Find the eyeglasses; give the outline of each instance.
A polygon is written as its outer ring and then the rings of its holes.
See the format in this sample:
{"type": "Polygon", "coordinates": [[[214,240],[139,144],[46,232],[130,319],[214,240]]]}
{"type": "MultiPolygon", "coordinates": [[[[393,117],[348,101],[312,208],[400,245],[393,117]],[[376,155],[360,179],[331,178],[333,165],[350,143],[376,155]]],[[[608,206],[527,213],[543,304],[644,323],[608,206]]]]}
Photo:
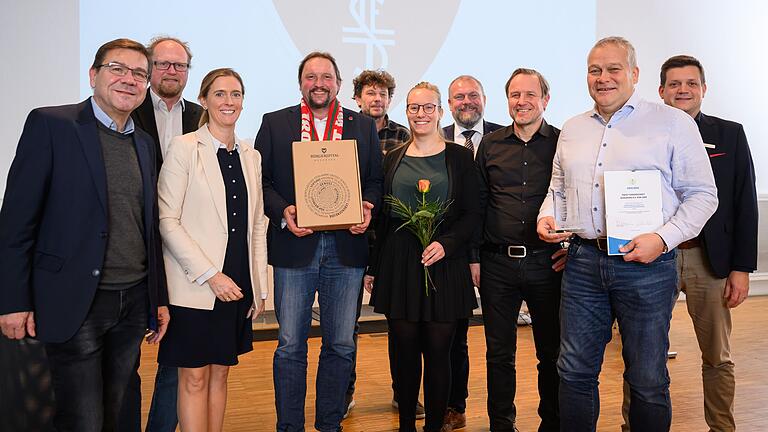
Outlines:
{"type": "Polygon", "coordinates": [[[407,112],[411,114],[417,114],[422,108],[425,114],[430,114],[434,113],[438,105],[432,103],[422,104],[417,104],[413,103],[407,105],[407,112]]]}
{"type": "Polygon", "coordinates": [[[113,75],[120,76],[126,76],[129,71],[130,71],[134,79],[139,82],[144,83],[148,81],[149,77],[149,73],[143,69],[137,68],[131,68],[121,63],[115,62],[108,62],[110,63],[98,65],[97,68],[101,68],[106,67],[113,75]]]}
{"type": "Polygon", "coordinates": [[[163,61],[154,61],[153,63],[155,68],[158,70],[168,70],[172,65],[176,72],[184,72],[188,70],[190,66],[189,63],[183,63],[163,61]]]}

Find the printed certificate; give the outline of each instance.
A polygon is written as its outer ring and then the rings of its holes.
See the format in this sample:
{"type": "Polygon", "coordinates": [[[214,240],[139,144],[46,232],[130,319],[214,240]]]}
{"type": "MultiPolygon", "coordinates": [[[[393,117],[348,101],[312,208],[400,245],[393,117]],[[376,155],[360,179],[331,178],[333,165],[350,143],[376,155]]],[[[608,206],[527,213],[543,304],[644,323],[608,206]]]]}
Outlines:
{"type": "Polygon", "coordinates": [[[607,242],[609,255],[625,255],[618,249],[640,234],[654,232],[663,225],[661,177],[660,171],[656,170],[638,170],[634,171],[606,171],[604,175],[607,242]]]}

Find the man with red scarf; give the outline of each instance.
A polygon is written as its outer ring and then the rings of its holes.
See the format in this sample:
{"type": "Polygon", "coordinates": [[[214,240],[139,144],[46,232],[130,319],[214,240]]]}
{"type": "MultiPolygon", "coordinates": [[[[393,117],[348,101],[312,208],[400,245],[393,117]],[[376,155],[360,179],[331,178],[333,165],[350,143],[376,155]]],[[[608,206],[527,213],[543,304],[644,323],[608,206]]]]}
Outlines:
{"type": "Polygon", "coordinates": [[[279,323],[278,344],[274,357],[273,370],[277,415],[277,432],[304,431],[304,402],[306,394],[307,341],[312,315],[312,306],[317,292],[320,306],[322,344],[317,375],[316,414],[314,427],[321,432],[341,430],[340,422],[346,410],[345,399],[355,348],[353,336],[364,268],[367,264],[368,247],[365,233],[373,210],[379,204],[382,192],[381,153],[376,127],[372,119],[353,111],[342,108],[336,97],[342,81],[335,59],[328,53],[312,52],[303,59],[299,67],[298,76],[302,97],[300,104],[264,115],[254,146],[262,155],[263,182],[265,211],[270,220],[268,231],[268,259],[274,270],[274,289],[275,311],[279,323]],[[357,145],[364,214],[364,222],[347,230],[315,231],[297,226],[292,158],[293,141],[355,139],[357,145]]]}

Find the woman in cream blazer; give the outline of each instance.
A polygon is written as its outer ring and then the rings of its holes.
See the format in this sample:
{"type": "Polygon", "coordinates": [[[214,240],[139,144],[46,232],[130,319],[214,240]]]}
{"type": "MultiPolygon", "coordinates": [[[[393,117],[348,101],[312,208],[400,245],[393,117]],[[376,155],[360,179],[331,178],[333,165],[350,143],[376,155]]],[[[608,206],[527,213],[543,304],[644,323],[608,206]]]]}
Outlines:
{"type": "Polygon", "coordinates": [[[199,130],[173,139],[163,164],[158,183],[160,222],[168,287],[171,319],[166,337],[161,345],[158,360],[162,365],[179,367],[178,413],[181,430],[222,430],[229,367],[236,364],[238,355],[252,350],[252,334],[251,319],[262,311],[267,292],[266,223],[264,214],[261,181],[261,157],[251,144],[235,137],[235,123],[242,109],[244,90],[240,76],[230,69],[215,69],[203,79],[198,100],[205,109],[199,130]]]}

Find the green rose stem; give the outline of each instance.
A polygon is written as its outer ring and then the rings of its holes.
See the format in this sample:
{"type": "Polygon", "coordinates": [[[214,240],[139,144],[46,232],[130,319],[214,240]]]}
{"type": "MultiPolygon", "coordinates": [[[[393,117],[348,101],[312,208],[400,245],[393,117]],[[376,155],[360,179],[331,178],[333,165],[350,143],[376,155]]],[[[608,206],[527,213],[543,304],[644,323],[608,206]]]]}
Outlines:
{"type": "MultiPolygon", "coordinates": [[[[451,202],[442,202],[438,199],[434,201],[428,201],[425,196],[430,190],[430,184],[428,180],[421,179],[417,185],[417,189],[421,194],[421,199],[416,209],[411,209],[409,205],[391,194],[384,197],[385,202],[391,206],[392,210],[398,217],[406,221],[395,230],[398,231],[404,227],[413,233],[419,240],[423,250],[430,244],[434,237],[438,227],[442,221],[442,217],[446,212],[451,202]]],[[[425,289],[426,295],[429,295],[429,285],[436,289],[429,272],[428,266],[423,265],[424,273],[425,289]]]]}

